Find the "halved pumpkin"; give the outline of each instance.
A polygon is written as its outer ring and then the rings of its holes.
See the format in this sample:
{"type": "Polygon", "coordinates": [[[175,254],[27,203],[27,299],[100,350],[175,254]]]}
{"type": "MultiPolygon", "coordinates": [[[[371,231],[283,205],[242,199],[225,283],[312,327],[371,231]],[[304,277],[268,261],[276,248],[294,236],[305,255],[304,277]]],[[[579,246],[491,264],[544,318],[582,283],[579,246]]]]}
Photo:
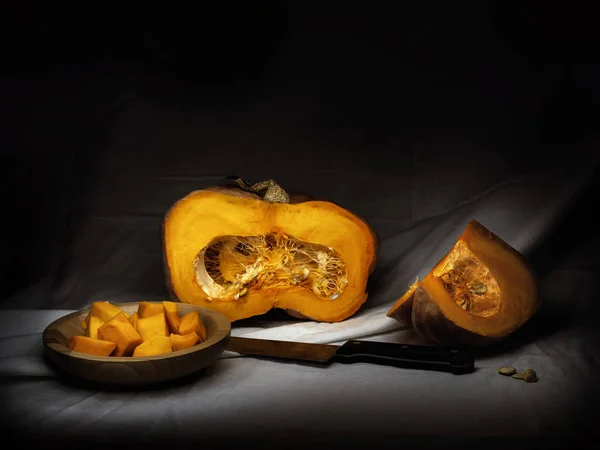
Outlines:
{"type": "Polygon", "coordinates": [[[289,194],[271,180],[251,186],[236,178],[239,187],[215,186],[192,192],[175,203],[165,216],[162,230],[166,283],[173,299],[218,310],[232,321],[264,314],[273,308],[280,308],[295,316],[326,322],[342,321],[358,311],[367,298],[366,283],[376,264],[379,242],[376,234],[362,218],[331,202],[311,200],[306,196],[289,194]]]}
{"type": "Polygon", "coordinates": [[[478,222],[472,219],[452,248],[421,281],[413,284],[388,312],[387,316],[412,326],[416,332],[431,342],[442,345],[458,344],[487,345],[504,339],[525,324],[541,306],[538,282],[531,268],[520,253],[478,222]]]}

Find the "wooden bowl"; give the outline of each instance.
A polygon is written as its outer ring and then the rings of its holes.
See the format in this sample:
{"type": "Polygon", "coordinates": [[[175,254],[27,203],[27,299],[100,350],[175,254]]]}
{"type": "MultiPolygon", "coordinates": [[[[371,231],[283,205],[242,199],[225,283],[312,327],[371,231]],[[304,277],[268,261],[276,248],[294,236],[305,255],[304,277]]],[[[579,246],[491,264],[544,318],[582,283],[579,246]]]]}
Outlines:
{"type": "MultiPolygon", "coordinates": [[[[51,323],[43,332],[43,341],[46,354],[59,368],[72,375],[96,382],[115,385],[139,386],[169,381],[194,373],[213,363],[225,349],[230,337],[231,325],[224,315],[213,310],[185,303],[177,303],[180,316],[197,310],[207,330],[207,339],[193,347],[162,355],[138,357],[100,357],[70,350],[67,346],[70,338],[74,335],[84,335],[84,331],[80,324],[89,313],[90,308],[69,314],[51,323]]],[[[113,304],[129,314],[133,314],[138,308],[139,302],[113,304]]]]}

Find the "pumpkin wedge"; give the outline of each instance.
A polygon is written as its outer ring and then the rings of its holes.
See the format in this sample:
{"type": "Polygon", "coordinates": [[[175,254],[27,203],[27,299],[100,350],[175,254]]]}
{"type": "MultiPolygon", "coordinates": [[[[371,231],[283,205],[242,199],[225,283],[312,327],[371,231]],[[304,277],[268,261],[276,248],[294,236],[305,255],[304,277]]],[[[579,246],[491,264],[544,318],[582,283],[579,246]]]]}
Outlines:
{"type": "Polygon", "coordinates": [[[452,248],[421,281],[412,285],[388,312],[387,316],[412,326],[417,333],[428,340],[439,345],[464,344],[481,346],[500,341],[516,331],[534,315],[541,305],[538,281],[525,259],[520,253],[478,222],[471,220],[452,248]]]}
{"type": "Polygon", "coordinates": [[[265,313],[273,308],[284,309],[294,316],[325,322],[340,322],[358,311],[367,298],[366,283],[376,264],[379,245],[378,237],[365,220],[332,202],[312,200],[305,196],[288,193],[271,180],[250,185],[236,177],[237,186],[215,186],[192,192],[175,203],[165,215],[162,231],[165,275],[167,287],[173,299],[213,309],[223,313],[231,322],[265,313]]]}

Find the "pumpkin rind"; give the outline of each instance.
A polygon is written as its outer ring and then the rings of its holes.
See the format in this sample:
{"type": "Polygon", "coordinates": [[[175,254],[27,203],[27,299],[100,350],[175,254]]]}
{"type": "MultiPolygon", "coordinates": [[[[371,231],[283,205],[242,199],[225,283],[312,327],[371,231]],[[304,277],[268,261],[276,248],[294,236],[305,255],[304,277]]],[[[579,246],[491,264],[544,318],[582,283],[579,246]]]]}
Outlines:
{"type": "Polygon", "coordinates": [[[162,225],[163,263],[166,285],[172,299],[217,310],[233,321],[264,314],[273,308],[283,309],[295,317],[327,322],[337,322],[345,319],[357,312],[367,299],[366,284],[375,267],[379,250],[379,237],[365,220],[353,213],[331,202],[314,200],[305,195],[289,193],[289,203],[272,203],[251,192],[236,187],[214,186],[190,193],[176,202],[166,213],[162,225]],[[199,251],[221,236],[262,236],[270,233],[278,233],[305,243],[324,246],[340,255],[346,267],[348,284],[338,297],[324,299],[302,286],[246,289],[238,299],[209,297],[194,275],[194,259],[199,251]]]}
{"type": "Polygon", "coordinates": [[[490,345],[507,337],[525,324],[537,311],[541,304],[538,282],[530,266],[520,253],[478,222],[471,220],[453,247],[420,282],[415,283],[395,304],[388,312],[387,316],[409,325],[425,339],[439,345],[465,344],[479,346],[490,345]],[[460,276],[448,276],[461,259],[468,261],[472,266],[466,266],[460,276]],[[470,286],[477,286],[469,293],[467,281],[471,281],[470,286]],[[487,277],[485,283],[476,278],[483,275],[487,277]],[[449,284],[450,280],[456,283],[456,291],[449,284]],[[470,303],[483,302],[478,305],[470,303]]]}

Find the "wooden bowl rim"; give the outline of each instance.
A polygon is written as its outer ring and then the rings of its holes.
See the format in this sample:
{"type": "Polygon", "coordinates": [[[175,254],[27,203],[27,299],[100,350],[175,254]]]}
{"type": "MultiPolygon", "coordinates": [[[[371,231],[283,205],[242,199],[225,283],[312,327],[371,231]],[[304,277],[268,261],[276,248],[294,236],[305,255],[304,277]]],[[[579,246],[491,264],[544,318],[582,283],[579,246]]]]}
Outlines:
{"type": "MultiPolygon", "coordinates": [[[[141,363],[152,361],[174,359],[186,356],[206,349],[219,344],[225,339],[229,340],[231,329],[231,324],[225,316],[217,311],[203,307],[187,303],[175,302],[190,307],[203,315],[209,316],[214,319],[217,325],[217,331],[205,341],[190,348],[176,351],[167,354],[148,356],[123,356],[119,357],[115,356],[97,356],[71,350],[67,347],[59,342],[50,335],[54,330],[58,331],[58,327],[61,323],[73,318],[78,315],[84,313],[89,313],[91,307],[73,312],[59,318],[54,321],[46,327],[42,335],[44,346],[48,349],[56,353],[60,353],[66,356],[84,360],[106,363],[141,363]]],[[[143,301],[121,303],[109,302],[120,308],[124,306],[134,306],[138,305],[143,301]]],[[[147,303],[158,303],[162,304],[162,301],[144,301],[147,303]]]]}

